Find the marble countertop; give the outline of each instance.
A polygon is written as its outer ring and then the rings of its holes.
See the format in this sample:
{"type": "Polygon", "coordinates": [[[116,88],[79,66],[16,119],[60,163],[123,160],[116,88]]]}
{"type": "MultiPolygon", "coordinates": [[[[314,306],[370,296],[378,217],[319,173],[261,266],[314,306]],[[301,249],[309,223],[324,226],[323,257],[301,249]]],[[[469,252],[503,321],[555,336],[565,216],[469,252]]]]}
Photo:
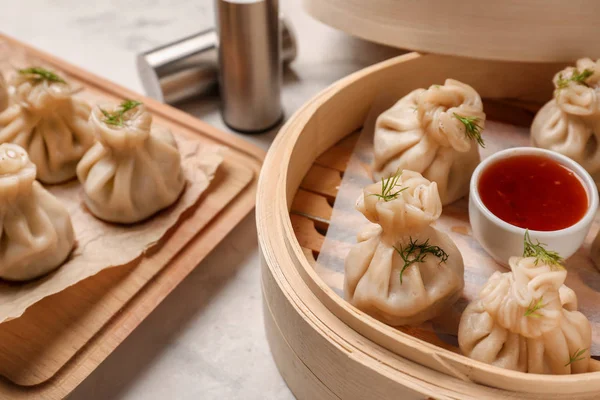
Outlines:
{"type": "MultiPolygon", "coordinates": [[[[253,212],[247,217],[71,395],[70,399],[102,400],[107,399],[292,399],[293,396],[280,376],[270,354],[263,327],[259,256],[253,212]]],[[[138,92],[143,93],[135,65],[135,54],[213,26],[213,0],[110,0],[91,3],[75,0],[20,0],[4,8],[0,15],[0,28],[3,32],[138,92]]],[[[286,72],[282,95],[285,112],[288,117],[306,101],[336,80],[358,69],[395,55],[398,51],[349,37],[314,20],[303,12],[300,0],[280,0],[282,12],[287,16],[298,36],[299,56],[286,72]]],[[[220,119],[218,96],[189,102],[178,107],[228,132],[220,119]]],[[[276,133],[275,129],[264,134],[243,137],[265,149],[268,148],[276,133]]]]}

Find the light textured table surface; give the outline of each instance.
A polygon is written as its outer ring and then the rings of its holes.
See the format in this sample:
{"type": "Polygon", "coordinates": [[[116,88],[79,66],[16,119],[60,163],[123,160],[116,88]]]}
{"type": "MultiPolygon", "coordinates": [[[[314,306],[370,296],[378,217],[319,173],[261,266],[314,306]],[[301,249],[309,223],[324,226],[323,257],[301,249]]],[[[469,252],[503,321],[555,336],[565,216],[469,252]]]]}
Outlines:
{"type": "MultiPolygon", "coordinates": [[[[292,395],[279,374],[269,352],[263,328],[259,257],[254,217],[251,213],[144,322],[74,392],[70,398],[91,400],[118,399],[293,399],[292,395]]],[[[0,15],[0,31],[143,94],[135,65],[135,54],[213,26],[213,0],[108,0],[97,2],[74,0],[20,0],[2,8],[0,15]]],[[[283,99],[286,116],[290,115],[305,102],[334,81],[363,67],[395,55],[397,51],[354,39],[321,24],[304,13],[300,0],[280,0],[282,10],[291,21],[298,36],[299,57],[285,75],[283,99]]],[[[226,131],[220,118],[218,97],[186,103],[181,108],[226,131]]],[[[276,134],[276,130],[264,134],[244,137],[266,149],[276,134]]]]}

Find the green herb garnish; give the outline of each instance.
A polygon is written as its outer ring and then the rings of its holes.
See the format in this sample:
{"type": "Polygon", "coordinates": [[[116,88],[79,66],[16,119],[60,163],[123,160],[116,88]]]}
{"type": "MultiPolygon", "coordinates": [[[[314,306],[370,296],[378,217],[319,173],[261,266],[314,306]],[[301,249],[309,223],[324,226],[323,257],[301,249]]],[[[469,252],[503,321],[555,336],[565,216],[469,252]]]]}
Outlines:
{"type": "Polygon", "coordinates": [[[142,104],[143,103],[133,100],[124,100],[120,105],[115,111],[111,113],[103,109],[100,109],[104,116],[105,117],[104,122],[109,125],[118,126],[123,126],[124,122],[124,114],[142,104]]]}
{"type": "Polygon", "coordinates": [[[531,241],[528,230],[526,230],[524,238],[524,246],[523,257],[536,257],[535,264],[537,266],[539,262],[552,267],[557,267],[561,269],[564,269],[562,257],[558,253],[554,251],[546,250],[543,246],[547,245],[538,241],[536,245],[531,241]]]}
{"type": "Polygon", "coordinates": [[[388,178],[381,181],[381,194],[370,194],[370,196],[375,196],[387,202],[396,199],[401,192],[408,189],[408,187],[404,187],[394,192],[392,191],[398,186],[398,182],[403,172],[398,170],[394,175],[388,178]]]}
{"type": "Polygon", "coordinates": [[[559,73],[558,78],[556,84],[557,90],[563,89],[569,86],[569,82],[576,82],[574,83],[579,84],[590,87],[585,81],[591,76],[593,75],[594,71],[589,69],[584,69],[584,71],[580,73],[578,69],[574,69],[570,78],[565,78],[563,77],[562,73],[559,73]]]}
{"type": "Polygon", "coordinates": [[[30,67],[32,68],[21,69],[17,72],[22,75],[29,76],[29,79],[36,83],[43,82],[41,81],[46,81],[58,83],[67,83],[63,79],[54,73],[48,70],[38,67],[30,67]]]}
{"type": "Polygon", "coordinates": [[[474,117],[462,116],[456,113],[453,113],[453,116],[459,120],[465,127],[465,133],[470,139],[474,139],[483,149],[485,145],[483,138],[481,137],[481,133],[482,127],[478,123],[480,119],[478,117],[474,117]]]}
{"type": "Polygon", "coordinates": [[[581,350],[577,349],[573,354],[574,355],[570,356],[569,362],[564,365],[565,367],[568,366],[573,363],[585,359],[585,357],[582,357],[585,352],[587,351],[587,349],[583,349],[581,350]]]}
{"type": "Polygon", "coordinates": [[[400,273],[400,283],[403,284],[403,273],[409,266],[415,263],[420,263],[424,262],[427,255],[431,254],[440,259],[439,264],[445,263],[448,259],[448,254],[438,246],[428,245],[429,239],[424,242],[419,244],[417,240],[413,241],[412,236],[409,239],[409,244],[406,248],[400,247],[400,249],[394,246],[394,248],[404,261],[404,264],[400,273]]]}
{"type": "Polygon", "coordinates": [[[586,85],[587,87],[587,83],[585,82],[588,78],[594,74],[594,71],[589,69],[584,69],[584,70],[580,75],[576,69],[571,77],[571,80],[577,83],[586,85]]]}
{"type": "Polygon", "coordinates": [[[533,299],[524,314],[525,317],[529,317],[529,316],[537,318],[542,316],[538,312],[539,310],[545,306],[545,304],[543,304],[543,296],[538,300],[533,299]]]}

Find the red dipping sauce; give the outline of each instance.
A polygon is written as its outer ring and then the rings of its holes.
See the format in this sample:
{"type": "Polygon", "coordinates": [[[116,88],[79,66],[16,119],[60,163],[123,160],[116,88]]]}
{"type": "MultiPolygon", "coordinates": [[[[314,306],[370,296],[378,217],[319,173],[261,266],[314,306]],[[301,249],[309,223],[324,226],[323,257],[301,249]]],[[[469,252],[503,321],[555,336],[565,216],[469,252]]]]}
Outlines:
{"type": "Polygon", "coordinates": [[[547,157],[534,155],[521,155],[503,159],[492,164],[483,171],[478,182],[478,189],[480,197],[485,206],[495,215],[507,223],[523,228],[540,231],[551,231],[563,229],[573,225],[583,218],[588,208],[588,197],[583,182],[572,170],[547,157]]]}

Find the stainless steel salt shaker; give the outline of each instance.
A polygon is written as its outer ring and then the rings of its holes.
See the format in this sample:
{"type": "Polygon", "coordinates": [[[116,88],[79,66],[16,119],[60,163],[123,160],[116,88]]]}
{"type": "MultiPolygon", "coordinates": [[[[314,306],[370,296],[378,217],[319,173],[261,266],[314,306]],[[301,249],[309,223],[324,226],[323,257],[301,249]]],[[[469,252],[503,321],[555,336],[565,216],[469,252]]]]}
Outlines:
{"type": "Polygon", "coordinates": [[[280,37],[278,0],[215,0],[218,43],[219,73],[219,86],[222,103],[222,116],[225,123],[233,129],[244,132],[258,132],[267,130],[275,126],[283,117],[281,101],[282,67],[280,60],[281,42],[280,37]]]}
{"type": "Polygon", "coordinates": [[[214,29],[207,30],[159,47],[138,55],[137,60],[137,66],[146,94],[155,99],[168,103],[174,103],[201,93],[206,93],[217,85],[217,59],[216,50],[217,36],[214,29]]]}
{"type": "MultiPolygon", "coordinates": [[[[177,103],[191,98],[210,94],[218,88],[218,68],[217,37],[216,30],[212,28],[147,51],[137,56],[137,68],[146,94],[156,100],[170,104],[177,103]]],[[[281,56],[284,64],[294,61],[297,55],[297,48],[296,39],[290,22],[284,18],[280,16],[281,42],[282,49],[281,56]]]]}

